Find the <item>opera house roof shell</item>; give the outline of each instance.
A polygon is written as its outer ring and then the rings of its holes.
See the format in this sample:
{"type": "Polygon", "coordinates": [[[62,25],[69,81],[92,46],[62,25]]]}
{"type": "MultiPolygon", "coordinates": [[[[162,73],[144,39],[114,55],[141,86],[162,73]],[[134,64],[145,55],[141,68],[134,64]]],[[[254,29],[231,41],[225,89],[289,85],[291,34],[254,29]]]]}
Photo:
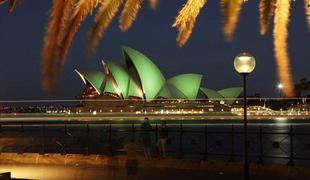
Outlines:
{"type": "Polygon", "coordinates": [[[157,66],[147,57],[138,51],[128,47],[122,47],[123,56],[125,60],[125,65],[118,64],[112,61],[105,60],[103,63],[103,72],[99,71],[81,71],[75,70],[85,84],[87,84],[93,88],[99,95],[106,93],[110,93],[117,94],[120,99],[127,99],[130,97],[140,98],[146,101],[150,101],[161,98],[170,99],[181,99],[196,100],[200,89],[209,100],[224,100],[229,104],[233,102],[239,96],[242,91],[242,88],[238,87],[229,88],[217,91],[207,88],[200,87],[203,75],[191,73],[177,75],[166,80],[165,78],[157,66]]]}

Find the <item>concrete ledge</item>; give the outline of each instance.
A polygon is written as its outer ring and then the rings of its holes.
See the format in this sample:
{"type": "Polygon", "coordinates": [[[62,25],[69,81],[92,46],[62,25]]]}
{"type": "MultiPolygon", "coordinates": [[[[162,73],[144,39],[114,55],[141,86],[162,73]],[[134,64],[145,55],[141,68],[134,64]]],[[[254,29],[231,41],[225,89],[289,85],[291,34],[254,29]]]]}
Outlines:
{"type": "Polygon", "coordinates": [[[0,160],[1,164],[36,164],[63,165],[75,165],[96,166],[102,166],[106,165],[109,158],[104,156],[98,155],[88,155],[88,156],[77,154],[69,154],[65,155],[57,154],[45,154],[43,155],[35,153],[25,153],[21,154],[11,153],[1,153],[0,156],[0,160]]]}
{"type": "MultiPolygon", "coordinates": [[[[77,154],[69,154],[65,155],[57,154],[48,154],[42,155],[34,153],[26,153],[22,154],[10,153],[0,153],[0,164],[34,164],[47,165],[86,166],[102,167],[109,166],[116,166],[125,168],[126,164],[127,156],[117,156],[111,157],[100,155],[88,155],[88,156],[77,154]]],[[[164,159],[158,159],[146,160],[141,156],[137,157],[138,163],[139,168],[157,168],[174,169],[195,170],[199,170],[207,172],[225,173],[234,174],[238,174],[243,172],[243,162],[238,162],[216,161],[183,160],[170,158],[164,159]]],[[[251,175],[259,175],[263,174],[278,177],[282,177],[295,179],[302,178],[310,177],[310,172],[309,170],[310,166],[290,166],[271,164],[260,165],[252,163],[250,165],[250,171],[251,175]]]]}

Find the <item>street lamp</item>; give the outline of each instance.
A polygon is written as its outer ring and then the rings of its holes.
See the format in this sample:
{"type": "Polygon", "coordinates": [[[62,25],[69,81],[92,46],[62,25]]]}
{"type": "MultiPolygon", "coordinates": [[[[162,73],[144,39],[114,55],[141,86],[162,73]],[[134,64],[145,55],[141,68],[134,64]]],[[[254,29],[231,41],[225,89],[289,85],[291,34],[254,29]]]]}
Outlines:
{"type": "Polygon", "coordinates": [[[248,141],[247,122],[247,101],[246,82],[246,76],[252,72],[254,70],[255,66],[255,58],[250,54],[246,52],[242,52],[235,57],[234,62],[234,67],[237,72],[243,76],[243,91],[244,113],[244,179],[247,180],[249,179],[249,173],[248,154],[248,141]]]}

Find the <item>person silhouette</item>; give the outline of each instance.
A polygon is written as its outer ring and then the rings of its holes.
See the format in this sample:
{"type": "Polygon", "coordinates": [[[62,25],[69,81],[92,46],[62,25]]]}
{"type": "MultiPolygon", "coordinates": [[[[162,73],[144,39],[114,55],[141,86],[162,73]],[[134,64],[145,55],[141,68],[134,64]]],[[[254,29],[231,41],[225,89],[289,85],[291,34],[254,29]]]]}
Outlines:
{"type": "Polygon", "coordinates": [[[161,157],[165,158],[166,156],[166,145],[168,138],[168,128],[166,124],[166,122],[164,119],[161,123],[161,125],[159,129],[159,139],[157,143],[157,144],[161,157]]]}
{"type": "Polygon", "coordinates": [[[152,127],[150,123],[149,124],[149,120],[146,116],[144,119],[144,121],[141,125],[141,130],[140,128],[141,132],[141,138],[143,146],[144,153],[145,159],[150,160],[151,158],[150,150],[151,144],[151,133],[152,127]]]}

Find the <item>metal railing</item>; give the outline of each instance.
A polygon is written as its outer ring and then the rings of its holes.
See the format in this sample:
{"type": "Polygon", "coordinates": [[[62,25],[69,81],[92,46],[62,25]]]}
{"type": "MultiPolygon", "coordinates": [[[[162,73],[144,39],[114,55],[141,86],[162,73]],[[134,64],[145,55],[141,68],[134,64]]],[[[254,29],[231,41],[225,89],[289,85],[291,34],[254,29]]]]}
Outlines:
{"type": "MultiPolygon", "coordinates": [[[[140,140],[140,124],[135,122],[123,124],[103,123],[94,123],[42,124],[26,123],[16,124],[2,124],[0,128],[0,141],[1,152],[11,152],[24,153],[31,152],[44,154],[45,153],[60,153],[64,154],[71,153],[115,155],[125,153],[124,146],[133,137],[138,143],[140,140]]],[[[241,125],[232,123],[223,127],[201,122],[199,125],[193,126],[181,122],[177,124],[168,123],[169,133],[169,138],[167,146],[168,155],[179,158],[201,159],[205,160],[220,159],[230,161],[235,161],[242,160],[243,156],[243,130],[241,125]]],[[[280,129],[273,129],[268,126],[258,125],[249,127],[249,141],[248,143],[250,160],[262,163],[272,161],[278,163],[284,163],[291,165],[302,163],[310,164],[310,135],[309,131],[300,129],[300,126],[290,125],[282,125],[280,129]]],[[[157,155],[156,144],[159,138],[159,124],[156,122],[152,124],[151,136],[152,138],[152,152],[155,157],[157,155]]]]}

